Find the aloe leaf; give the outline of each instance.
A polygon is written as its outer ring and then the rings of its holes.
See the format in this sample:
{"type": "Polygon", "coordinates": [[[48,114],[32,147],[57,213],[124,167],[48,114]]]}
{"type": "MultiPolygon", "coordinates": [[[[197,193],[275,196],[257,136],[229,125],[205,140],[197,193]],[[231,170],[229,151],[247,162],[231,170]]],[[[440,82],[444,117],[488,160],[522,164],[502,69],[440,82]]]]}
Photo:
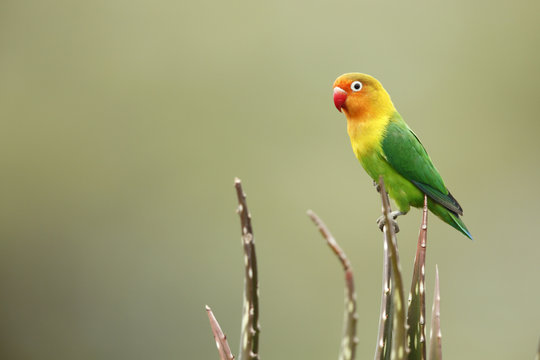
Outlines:
{"type": "Polygon", "coordinates": [[[408,353],[405,323],[405,311],[404,290],[399,260],[399,255],[397,247],[397,241],[393,226],[388,226],[392,220],[390,216],[391,210],[388,195],[385,188],[382,175],[379,180],[379,186],[382,202],[383,215],[385,219],[385,225],[383,228],[384,239],[390,251],[389,252],[392,269],[392,279],[395,286],[392,298],[393,307],[392,334],[393,332],[392,342],[391,359],[396,360],[401,360],[406,358],[408,353]]]}
{"type": "Polygon", "coordinates": [[[207,315],[208,315],[211,327],[220,357],[221,360],[234,360],[234,356],[232,354],[226,338],[218,322],[209,306],[206,306],[207,315]]]}
{"type": "Polygon", "coordinates": [[[239,360],[250,360],[259,359],[259,335],[260,331],[259,318],[259,290],[256,255],[252,225],[251,224],[251,216],[248,210],[245,193],[243,192],[241,180],[236,177],[235,186],[239,205],[237,211],[240,217],[245,269],[243,305],[242,327],[240,339],[240,343],[239,360]]]}
{"type": "Polygon", "coordinates": [[[436,266],[436,274],[434,296],[432,312],[431,328],[430,333],[430,353],[429,360],[442,360],[442,347],[441,340],[442,336],[440,324],[440,296],[439,277],[438,266],[436,266]]]}
{"type": "Polygon", "coordinates": [[[354,287],[354,279],[351,265],[345,253],[341,248],[323,221],[312,211],[308,210],[307,214],[317,227],[331,249],[335,253],[344,269],[345,277],[345,297],[344,326],[339,358],[341,360],[353,360],[355,357],[355,352],[358,341],[356,335],[357,319],[358,321],[356,295],[354,287]]]}
{"type": "Polygon", "coordinates": [[[427,204],[427,196],[424,196],[424,202],[422,222],[420,229],[414,264],[413,275],[409,298],[407,321],[408,328],[407,332],[409,351],[408,360],[422,360],[426,359],[425,328],[425,262],[427,239],[427,215],[428,211],[427,204]]]}

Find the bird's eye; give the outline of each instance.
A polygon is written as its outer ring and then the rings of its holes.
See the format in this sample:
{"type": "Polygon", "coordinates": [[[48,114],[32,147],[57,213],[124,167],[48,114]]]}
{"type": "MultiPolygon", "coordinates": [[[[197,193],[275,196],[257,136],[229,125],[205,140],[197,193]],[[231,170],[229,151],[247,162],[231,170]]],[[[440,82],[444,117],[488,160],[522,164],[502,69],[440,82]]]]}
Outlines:
{"type": "Polygon", "coordinates": [[[355,81],[351,83],[351,89],[356,92],[360,91],[362,88],[362,83],[359,81],[355,81]]]}

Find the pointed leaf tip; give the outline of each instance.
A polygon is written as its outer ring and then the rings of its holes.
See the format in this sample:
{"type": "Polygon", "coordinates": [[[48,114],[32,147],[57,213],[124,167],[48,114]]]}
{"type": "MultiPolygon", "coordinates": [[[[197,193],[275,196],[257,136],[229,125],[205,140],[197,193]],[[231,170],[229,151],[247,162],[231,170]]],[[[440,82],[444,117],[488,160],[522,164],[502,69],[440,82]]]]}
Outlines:
{"type": "Polygon", "coordinates": [[[222,330],[218,322],[210,308],[206,305],[207,314],[209,319],[216,346],[221,360],[234,360],[234,356],[232,354],[225,335],[222,330]]]}

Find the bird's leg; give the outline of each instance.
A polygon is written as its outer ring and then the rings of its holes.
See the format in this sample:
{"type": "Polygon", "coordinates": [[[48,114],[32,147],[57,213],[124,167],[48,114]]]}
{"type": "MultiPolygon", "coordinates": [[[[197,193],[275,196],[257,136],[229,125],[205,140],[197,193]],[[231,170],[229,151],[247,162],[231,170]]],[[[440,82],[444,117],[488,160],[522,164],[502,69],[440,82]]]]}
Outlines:
{"type": "MultiPolygon", "coordinates": [[[[407,214],[405,212],[397,211],[393,211],[389,213],[390,220],[394,228],[395,233],[398,233],[400,230],[396,220],[398,216],[407,214]]],[[[383,215],[377,219],[377,223],[379,227],[380,230],[383,231],[383,229],[386,224],[385,216],[383,215]]]]}

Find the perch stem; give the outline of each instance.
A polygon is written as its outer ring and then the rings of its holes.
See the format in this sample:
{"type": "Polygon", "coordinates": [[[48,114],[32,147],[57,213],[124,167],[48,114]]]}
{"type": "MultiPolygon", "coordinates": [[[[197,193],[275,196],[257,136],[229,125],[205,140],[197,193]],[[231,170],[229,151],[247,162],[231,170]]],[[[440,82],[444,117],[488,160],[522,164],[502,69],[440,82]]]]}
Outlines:
{"type": "Polygon", "coordinates": [[[406,358],[408,353],[407,340],[405,324],[405,312],[404,289],[399,260],[397,245],[397,240],[395,235],[394,226],[388,226],[392,223],[390,214],[391,210],[388,196],[382,176],[379,180],[383,214],[386,222],[383,231],[384,239],[390,251],[389,252],[392,269],[392,279],[395,287],[393,290],[393,334],[391,356],[392,359],[401,360],[406,358]]]}

